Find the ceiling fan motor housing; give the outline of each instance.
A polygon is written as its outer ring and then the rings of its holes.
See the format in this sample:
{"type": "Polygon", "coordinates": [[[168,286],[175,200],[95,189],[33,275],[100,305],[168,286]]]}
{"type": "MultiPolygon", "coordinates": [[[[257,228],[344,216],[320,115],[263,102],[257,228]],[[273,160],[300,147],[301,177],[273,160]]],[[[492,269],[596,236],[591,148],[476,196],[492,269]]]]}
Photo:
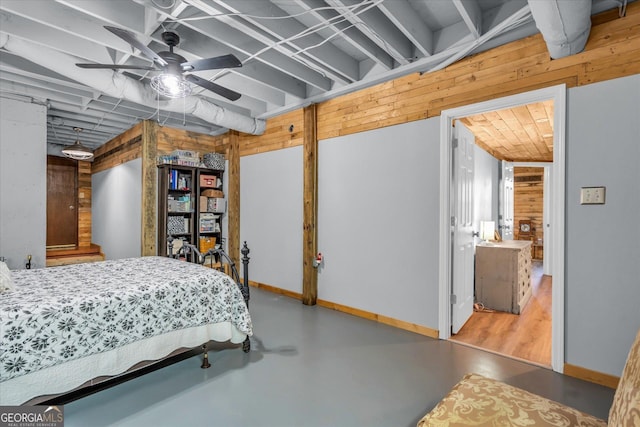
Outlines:
{"type": "Polygon", "coordinates": [[[180,55],[173,52],[162,51],[157,54],[169,64],[164,68],[167,72],[178,75],[183,72],[181,65],[182,63],[187,62],[185,58],[180,55]]]}
{"type": "Polygon", "coordinates": [[[180,41],[180,37],[175,33],[170,31],[167,31],[162,33],[162,38],[165,43],[166,44],[171,48],[178,45],[180,41]]]}

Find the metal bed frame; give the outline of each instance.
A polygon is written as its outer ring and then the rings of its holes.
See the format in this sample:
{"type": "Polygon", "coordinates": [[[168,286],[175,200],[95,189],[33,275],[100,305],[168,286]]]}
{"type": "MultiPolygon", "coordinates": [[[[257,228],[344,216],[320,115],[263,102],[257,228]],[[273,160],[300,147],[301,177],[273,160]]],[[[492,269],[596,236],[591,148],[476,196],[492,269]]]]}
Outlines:
{"type": "MultiPolygon", "coordinates": [[[[243,296],[247,308],[249,308],[250,293],[249,288],[248,263],[250,259],[248,255],[250,251],[245,240],[241,250],[242,256],[241,261],[243,265],[243,279],[241,282],[235,263],[222,248],[210,248],[206,253],[201,253],[196,246],[184,241],[181,246],[174,255],[173,250],[173,236],[169,235],[167,239],[168,243],[168,256],[176,259],[183,258],[187,261],[203,265],[205,265],[208,256],[211,261],[210,267],[213,268],[213,259],[217,260],[216,263],[219,263],[222,269],[225,260],[230,268],[230,275],[238,286],[243,296]]],[[[207,344],[203,344],[203,362],[200,368],[206,368],[210,367],[206,345],[207,344]]],[[[242,345],[243,352],[248,353],[250,350],[250,339],[248,335],[242,345]]]]}

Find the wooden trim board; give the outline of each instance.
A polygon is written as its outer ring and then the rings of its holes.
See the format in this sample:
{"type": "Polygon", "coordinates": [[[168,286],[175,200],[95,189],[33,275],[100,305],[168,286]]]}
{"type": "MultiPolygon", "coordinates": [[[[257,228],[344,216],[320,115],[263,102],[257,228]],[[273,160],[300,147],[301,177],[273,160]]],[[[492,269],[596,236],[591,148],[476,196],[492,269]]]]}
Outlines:
{"type": "Polygon", "coordinates": [[[302,295],[303,294],[276,287],[255,281],[249,280],[249,285],[269,292],[289,297],[298,300],[302,301],[302,295]]]}
{"type": "Polygon", "coordinates": [[[612,375],[603,373],[567,363],[564,363],[564,373],[565,375],[580,379],[605,386],[616,390],[620,380],[620,378],[612,375]]]}
{"type": "MultiPolygon", "coordinates": [[[[317,305],[348,314],[374,321],[429,337],[437,339],[439,335],[439,331],[423,326],[382,315],[324,300],[318,299],[317,305]]],[[[250,280],[248,285],[274,293],[293,298],[302,301],[303,297],[301,293],[294,292],[258,282],[250,280]]]]}

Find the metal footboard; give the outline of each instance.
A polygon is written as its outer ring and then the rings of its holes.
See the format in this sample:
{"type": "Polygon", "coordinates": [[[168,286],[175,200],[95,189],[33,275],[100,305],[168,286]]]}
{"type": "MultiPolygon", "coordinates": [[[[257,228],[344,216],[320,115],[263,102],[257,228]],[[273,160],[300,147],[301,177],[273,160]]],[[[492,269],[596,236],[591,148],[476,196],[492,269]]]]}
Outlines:
{"type": "MultiPolygon", "coordinates": [[[[168,256],[174,258],[183,258],[187,261],[204,265],[208,256],[218,261],[222,267],[224,261],[226,261],[230,268],[230,275],[238,286],[243,296],[247,308],[249,308],[250,293],[249,288],[248,264],[250,259],[248,255],[250,251],[245,240],[241,250],[242,256],[241,260],[243,265],[243,280],[241,280],[234,261],[228,255],[223,249],[219,248],[218,249],[212,248],[201,254],[197,247],[184,241],[182,245],[173,255],[173,236],[168,236],[168,256]]],[[[242,350],[246,353],[250,352],[250,340],[248,335],[242,345],[242,350]]],[[[207,351],[205,346],[204,351],[206,356],[207,351]]],[[[205,361],[202,366],[205,367],[205,361]]]]}

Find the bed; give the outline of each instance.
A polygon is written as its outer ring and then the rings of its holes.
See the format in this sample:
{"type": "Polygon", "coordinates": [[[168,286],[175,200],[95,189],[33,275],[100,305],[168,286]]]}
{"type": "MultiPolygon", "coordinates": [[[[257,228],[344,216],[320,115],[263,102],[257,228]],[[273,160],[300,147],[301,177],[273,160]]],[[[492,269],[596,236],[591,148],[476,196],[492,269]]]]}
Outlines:
{"type": "Polygon", "coordinates": [[[14,289],[0,294],[0,405],[16,405],[28,402],[37,396],[65,393],[90,382],[95,378],[120,375],[141,362],[160,360],[180,349],[189,349],[211,341],[238,343],[247,343],[252,331],[251,320],[243,292],[232,278],[221,272],[196,264],[165,257],[143,257],[29,270],[15,270],[10,273],[14,289]]]}

